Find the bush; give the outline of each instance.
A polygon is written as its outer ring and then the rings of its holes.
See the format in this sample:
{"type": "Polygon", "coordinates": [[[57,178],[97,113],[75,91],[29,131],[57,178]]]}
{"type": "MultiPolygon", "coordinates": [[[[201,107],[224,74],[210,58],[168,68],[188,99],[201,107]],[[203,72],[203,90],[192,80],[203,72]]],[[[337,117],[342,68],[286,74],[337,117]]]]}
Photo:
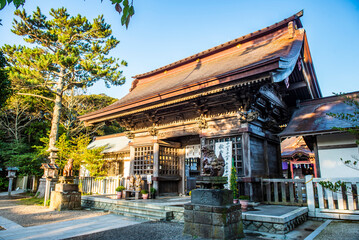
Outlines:
{"type": "Polygon", "coordinates": [[[126,189],[125,188],[125,187],[121,185],[119,186],[115,189],[116,192],[120,192],[126,189]]]}
{"type": "Polygon", "coordinates": [[[231,168],[230,183],[230,189],[232,190],[233,194],[233,199],[237,199],[238,198],[238,194],[237,179],[237,175],[235,167],[233,167],[231,168]]]}
{"type": "Polygon", "coordinates": [[[150,189],[151,194],[155,194],[156,193],[156,189],[152,187],[150,189]]]}
{"type": "Polygon", "coordinates": [[[146,190],[141,190],[141,194],[148,194],[148,191],[146,190]]]}

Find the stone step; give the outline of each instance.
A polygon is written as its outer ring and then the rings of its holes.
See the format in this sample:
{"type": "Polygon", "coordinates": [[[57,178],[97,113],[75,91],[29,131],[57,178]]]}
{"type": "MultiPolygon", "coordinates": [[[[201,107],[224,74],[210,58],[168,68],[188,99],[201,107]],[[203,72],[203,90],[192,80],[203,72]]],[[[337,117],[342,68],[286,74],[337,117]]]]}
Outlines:
{"type": "Polygon", "coordinates": [[[129,212],[125,211],[117,210],[111,210],[110,213],[117,214],[117,215],[121,215],[129,217],[137,218],[146,220],[155,221],[166,221],[166,218],[161,216],[157,216],[145,214],[129,212]]]}
{"type": "Polygon", "coordinates": [[[165,219],[165,220],[169,220],[173,218],[173,214],[171,211],[167,211],[156,209],[154,209],[142,207],[129,206],[121,205],[123,206],[118,206],[117,205],[116,210],[124,212],[139,214],[144,214],[152,216],[161,217],[165,219]]]}

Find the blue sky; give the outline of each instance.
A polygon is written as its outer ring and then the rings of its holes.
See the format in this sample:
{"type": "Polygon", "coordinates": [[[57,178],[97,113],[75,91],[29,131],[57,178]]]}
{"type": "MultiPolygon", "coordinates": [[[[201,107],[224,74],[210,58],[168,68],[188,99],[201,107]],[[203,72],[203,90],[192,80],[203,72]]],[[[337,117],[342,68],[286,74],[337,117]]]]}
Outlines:
{"type": "MultiPolygon", "coordinates": [[[[108,0],[75,0],[26,0],[25,8],[30,14],[38,5],[46,16],[50,8],[66,7],[72,15],[80,13],[91,19],[100,14],[104,14],[106,22],[112,25],[114,36],[122,42],[113,50],[112,55],[128,62],[128,67],[122,69],[127,79],[125,85],[108,89],[101,82],[89,89],[88,93],[104,93],[112,97],[121,98],[127,93],[131,85],[132,76],[149,71],[249,33],[273,24],[286,18],[304,9],[304,15],[301,19],[307,32],[309,44],[315,68],[321,89],[324,96],[330,95],[334,92],[350,92],[359,90],[359,80],[357,74],[359,66],[359,0],[344,0],[336,1],[330,0],[302,1],[278,0],[228,0],[224,1],[204,0],[184,0],[180,1],[158,0],[134,0],[135,14],[127,31],[120,23],[120,17],[108,0]]],[[[0,28],[0,45],[6,44],[23,44],[22,38],[17,36],[10,31],[12,24],[14,5],[4,7],[0,14],[3,24],[0,28]]]]}

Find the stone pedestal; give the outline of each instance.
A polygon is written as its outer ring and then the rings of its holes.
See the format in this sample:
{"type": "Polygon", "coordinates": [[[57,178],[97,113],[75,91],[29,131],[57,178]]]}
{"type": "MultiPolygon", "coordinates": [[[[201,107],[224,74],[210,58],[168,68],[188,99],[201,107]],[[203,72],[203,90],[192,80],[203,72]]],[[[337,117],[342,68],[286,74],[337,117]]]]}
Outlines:
{"type": "Polygon", "coordinates": [[[184,205],[184,234],[198,237],[214,239],[236,239],[244,236],[243,233],[243,228],[241,216],[241,208],[240,204],[233,204],[233,200],[232,191],[225,189],[198,189],[191,192],[191,203],[184,205]]]}
{"type": "Polygon", "coordinates": [[[78,184],[59,183],[55,185],[55,191],[51,191],[51,198],[50,207],[51,209],[60,211],[63,210],[72,210],[81,209],[81,194],[78,190],[78,184]]]}

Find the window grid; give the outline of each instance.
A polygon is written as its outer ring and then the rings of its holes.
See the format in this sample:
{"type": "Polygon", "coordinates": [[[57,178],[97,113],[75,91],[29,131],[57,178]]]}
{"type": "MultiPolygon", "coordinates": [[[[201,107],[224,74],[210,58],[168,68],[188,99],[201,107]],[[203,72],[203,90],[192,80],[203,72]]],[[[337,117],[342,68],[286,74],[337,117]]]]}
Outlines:
{"type": "Polygon", "coordinates": [[[141,147],[135,148],[135,155],[133,164],[134,174],[145,175],[149,174],[153,174],[153,162],[154,158],[153,153],[153,146],[148,146],[146,147],[141,147]]]}
{"type": "Polygon", "coordinates": [[[164,147],[160,146],[159,153],[159,174],[162,175],[179,175],[179,166],[178,149],[169,147],[164,147]]]}
{"type": "Polygon", "coordinates": [[[214,150],[215,143],[219,142],[232,141],[232,160],[236,169],[238,177],[239,176],[243,176],[243,167],[242,148],[242,140],[241,136],[235,136],[231,137],[219,138],[206,139],[206,144],[209,149],[214,150]]]}

